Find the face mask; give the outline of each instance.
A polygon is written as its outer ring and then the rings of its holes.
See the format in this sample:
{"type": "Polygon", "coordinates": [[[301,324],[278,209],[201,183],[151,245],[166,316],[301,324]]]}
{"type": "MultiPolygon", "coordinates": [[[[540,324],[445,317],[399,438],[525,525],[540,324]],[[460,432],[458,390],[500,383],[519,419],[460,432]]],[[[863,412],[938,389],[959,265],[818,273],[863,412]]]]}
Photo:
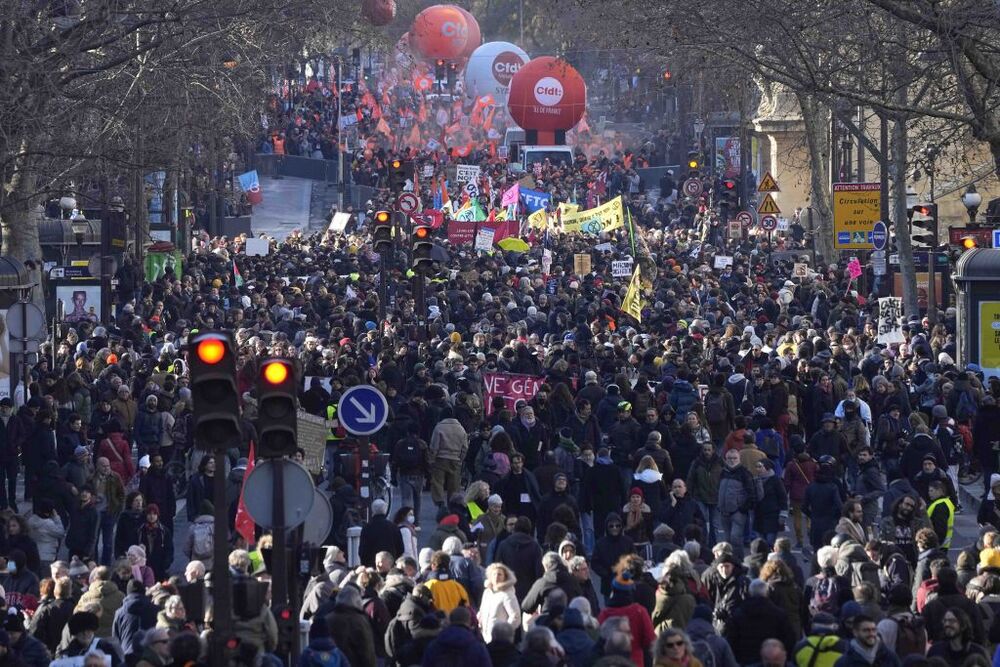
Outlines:
{"type": "Polygon", "coordinates": [[[412,514],[408,514],[406,518],[407,522],[411,524],[415,522],[415,516],[412,514]]]}
{"type": "Polygon", "coordinates": [[[17,567],[15,562],[11,561],[9,561],[7,565],[7,571],[12,574],[16,573],[17,571],[17,567]]]}

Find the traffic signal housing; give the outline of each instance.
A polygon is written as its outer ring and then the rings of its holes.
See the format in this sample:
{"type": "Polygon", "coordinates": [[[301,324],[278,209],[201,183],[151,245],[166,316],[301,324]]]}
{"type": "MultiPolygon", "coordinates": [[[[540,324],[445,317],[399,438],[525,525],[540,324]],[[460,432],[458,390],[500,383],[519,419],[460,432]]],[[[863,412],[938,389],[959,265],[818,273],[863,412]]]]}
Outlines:
{"type": "Polygon", "coordinates": [[[910,225],[911,246],[915,250],[934,250],[939,245],[938,236],[938,209],[936,203],[919,203],[907,209],[907,215],[910,225]]]}
{"type": "Polygon", "coordinates": [[[388,165],[389,188],[392,193],[401,193],[405,190],[408,181],[412,179],[413,171],[413,162],[399,159],[391,159],[388,165]]]}
{"type": "Polygon", "coordinates": [[[373,242],[373,249],[380,254],[391,252],[393,241],[393,224],[391,212],[382,210],[374,213],[372,234],[373,242]]]}
{"type": "Polygon", "coordinates": [[[449,88],[453,93],[457,83],[458,77],[458,63],[449,63],[447,69],[447,83],[449,88]]]}
{"type": "Polygon", "coordinates": [[[239,418],[239,403],[236,376],[236,357],[234,343],[229,333],[220,331],[203,331],[192,336],[189,342],[188,358],[193,409],[195,444],[204,449],[228,449],[241,433],[239,418]]]}
{"type": "Polygon", "coordinates": [[[288,605],[278,605],[272,609],[278,631],[278,644],[275,652],[280,655],[291,655],[293,644],[297,639],[298,627],[298,621],[291,609],[288,605]]]}
{"type": "Polygon", "coordinates": [[[430,273],[433,261],[431,254],[433,246],[431,239],[431,227],[423,225],[418,225],[413,228],[411,236],[412,250],[412,269],[416,272],[430,273]]]}
{"type": "Polygon", "coordinates": [[[689,151],[687,157],[687,162],[686,162],[690,178],[696,178],[700,176],[701,166],[701,159],[702,159],[700,151],[689,151]]]}
{"type": "Polygon", "coordinates": [[[435,61],[435,80],[438,82],[444,82],[447,76],[446,69],[446,63],[443,59],[439,59],[435,61]]]}
{"type": "Polygon", "coordinates": [[[262,458],[276,458],[295,455],[297,447],[297,384],[293,365],[290,360],[281,358],[268,358],[261,364],[257,382],[257,391],[259,403],[257,423],[258,439],[257,455],[262,458]]]}

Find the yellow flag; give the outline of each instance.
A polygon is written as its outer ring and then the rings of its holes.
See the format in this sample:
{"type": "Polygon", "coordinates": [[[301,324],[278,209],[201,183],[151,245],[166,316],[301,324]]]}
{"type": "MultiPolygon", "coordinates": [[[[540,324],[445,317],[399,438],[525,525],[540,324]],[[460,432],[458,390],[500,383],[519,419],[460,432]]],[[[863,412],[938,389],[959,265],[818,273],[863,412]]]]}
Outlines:
{"type": "Polygon", "coordinates": [[[560,215],[564,217],[578,212],[580,208],[578,204],[568,203],[561,203],[557,205],[560,215]]]}
{"type": "Polygon", "coordinates": [[[642,296],[641,298],[641,284],[640,265],[637,263],[633,272],[628,289],[622,304],[621,310],[641,323],[642,296]]]}
{"type": "Polygon", "coordinates": [[[528,216],[528,224],[530,228],[545,230],[548,226],[548,217],[544,208],[541,208],[528,216]]]}
{"type": "Polygon", "coordinates": [[[562,220],[564,231],[595,235],[624,227],[624,210],[621,195],[595,208],[563,215],[562,220]]]}

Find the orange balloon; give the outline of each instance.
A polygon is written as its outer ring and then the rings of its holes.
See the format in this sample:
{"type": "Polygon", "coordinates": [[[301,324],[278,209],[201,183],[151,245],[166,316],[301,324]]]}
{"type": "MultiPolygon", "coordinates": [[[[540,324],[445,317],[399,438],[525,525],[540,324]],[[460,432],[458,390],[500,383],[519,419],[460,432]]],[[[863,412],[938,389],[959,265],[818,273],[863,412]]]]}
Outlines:
{"type": "Polygon", "coordinates": [[[362,7],[362,15],[371,23],[376,26],[383,26],[388,24],[394,19],[396,12],[396,5],[395,0],[363,0],[362,7]]]}
{"type": "Polygon", "coordinates": [[[455,6],[463,15],[466,20],[468,31],[468,35],[466,45],[461,54],[461,59],[463,63],[467,63],[470,56],[482,43],[481,32],[478,22],[472,14],[463,8],[455,6]]]}
{"type": "Polygon", "coordinates": [[[461,58],[469,38],[469,28],[465,17],[460,9],[452,5],[434,5],[422,11],[417,15],[409,32],[409,43],[413,52],[426,60],[438,60],[455,61],[461,58]]]}

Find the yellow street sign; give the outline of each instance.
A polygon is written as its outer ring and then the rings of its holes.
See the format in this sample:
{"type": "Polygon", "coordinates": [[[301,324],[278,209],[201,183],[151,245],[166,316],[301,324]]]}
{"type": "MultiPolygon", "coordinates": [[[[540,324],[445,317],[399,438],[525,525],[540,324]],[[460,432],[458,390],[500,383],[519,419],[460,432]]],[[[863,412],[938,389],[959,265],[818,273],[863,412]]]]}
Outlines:
{"type": "Polygon", "coordinates": [[[756,211],[762,215],[775,215],[780,214],[780,210],[772,195],[768,192],[756,211]]]}
{"type": "Polygon", "coordinates": [[[833,220],[834,246],[836,250],[849,249],[864,249],[869,250],[873,248],[873,232],[875,224],[881,219],[881,187],[879,183],[833,183],[833,220]]]}
{"type": "Polygon", "coordinates": [[[757,190],[762,193],[779,192],[780,189],[776,181],[770,172],[766,172],[759,184],[757,190]]]}

